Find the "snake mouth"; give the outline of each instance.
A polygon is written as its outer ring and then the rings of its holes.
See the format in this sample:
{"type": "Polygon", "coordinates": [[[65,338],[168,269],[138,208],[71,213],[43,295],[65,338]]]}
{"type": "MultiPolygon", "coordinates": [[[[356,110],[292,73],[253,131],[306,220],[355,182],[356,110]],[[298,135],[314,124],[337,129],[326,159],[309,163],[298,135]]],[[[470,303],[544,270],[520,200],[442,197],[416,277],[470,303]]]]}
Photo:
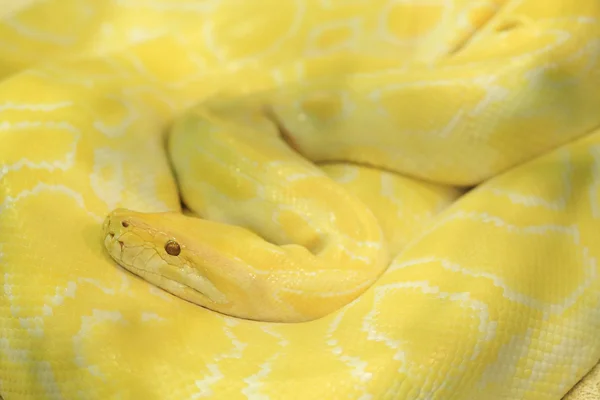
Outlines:
{"type": "MultiPolygon", "coordinates": [[[[154,286],[159,288],[177,297],[182,298],[187,301],[197,304],[199,302],[186,298],[191,296],[187,295],[184,297],[179,293],[173,293],[178,290],[171,290],[164,286],[153,282],[144,275],[153,277],[157,280],[163,280],[167,282],[175,288],[179,287],[179,288],[183,287],[185,290],[189,290],[193,292],[195,296],[200,296],[204,301],[201,303],[207,303],[216,304],[215,302],[202,292],[184,283],[174,280],[158,273],[145,270],[129,265],[127,267],[123,267],[146,281],[154,286]]],[[[198,305],[204,306],[204,304],[200,304],[198,305]]]]}
{"type": "Polygon", "coordinates": [[[113,259],[119,263],[124,265],[125,263],[122,256],[123,255],[123,251],[125,247],[125,243],[116,236],[114,232],[110,232],[105,235],[104,241],[104,245],[108,253],[113,259]],[[118,242],[118,249],[113,245],[118,242]]]}
{"type": "Polygon", "coordinates": [[[134,266],[133,263],[126,262],[123,258],[123,251],[127,248],[126,244],[122,241],[113,233],[108,233],[105,237],[105,246],[111,256],[119,267],[142,279],[153,286],[157,287],[179,298],[212,310],[209,305],[216,305],[220,304],[198,289],[180,281],[168,277],[162,274],[134,266]],[[118,242],[118,247],[114,245],[118,242]]]}

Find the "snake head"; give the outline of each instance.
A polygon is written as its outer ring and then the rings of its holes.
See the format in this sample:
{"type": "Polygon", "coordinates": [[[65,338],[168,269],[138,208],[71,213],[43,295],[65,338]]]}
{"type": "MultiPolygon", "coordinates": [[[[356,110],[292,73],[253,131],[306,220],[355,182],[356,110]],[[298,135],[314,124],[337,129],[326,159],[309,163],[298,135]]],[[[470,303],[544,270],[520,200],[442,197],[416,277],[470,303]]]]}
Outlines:
{"type": "Polygon", "coordinates": [[[192,249],[192,239],[187,236],[185,227],[188,217],[173,212],[145,213],[119,208],[109,213],[103,222],[104,245],[109,255],[120,265],[132,273],[161,288],[175,295],[197,304],[208,306],[228,303],[225,296],[210,279],[210,271],[198,267],[197,256],[192,249]]]}

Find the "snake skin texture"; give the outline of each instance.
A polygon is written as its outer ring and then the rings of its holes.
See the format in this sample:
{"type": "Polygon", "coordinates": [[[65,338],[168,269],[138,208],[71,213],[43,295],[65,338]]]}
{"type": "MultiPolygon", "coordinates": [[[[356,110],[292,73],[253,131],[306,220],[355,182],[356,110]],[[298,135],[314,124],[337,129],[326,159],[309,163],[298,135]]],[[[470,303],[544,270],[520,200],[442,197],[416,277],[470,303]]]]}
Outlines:
{"type": "MultiPolygon", "coordinates": [[[[213,399],[586,400],[599,397],[600,323],[600,48],[600,3],[596,0],[284,0],[32,0],[0,7],[0,321],[0,394],[4,400],[87,399],[213,399]],[[247,177],[268,165],[249,156],[265,155],[215,134],[214,148],[224,152],[205,170],[183,165],[187,152],[204,148],[191,141],[170,152],[167,145],[171,129],[190,110],[219,110],[222,123],[252,127],[255,148],[264,149],[279,134],[308,168],[374,218],[389,252],[389,261],[378,277],[356,297],[322,317],[299,323],[254,321],[227,315],[185,300],[122,268],[106,251],[102,223],[112,210],[122,208],[147,213],[196,213],[181,205],[176,169],[211,190],[189,195],[204,217],[225,219],[224,209],[236,211],[246,225],[291,237],[324,225],[326,210],[335,208],[336,199],[323,197],[318,186],[306,180],[306,220],[269,218],[283,209],[261,209],[258,205],[272,186],[292,184],[293,178],[273,175],[261,185],[247,177]],[[257,104],[266,106],[280,130],[252,118],[257,104]]],[[[289,201],[290,211],[300,211],[300,202],[289,201]]]]}

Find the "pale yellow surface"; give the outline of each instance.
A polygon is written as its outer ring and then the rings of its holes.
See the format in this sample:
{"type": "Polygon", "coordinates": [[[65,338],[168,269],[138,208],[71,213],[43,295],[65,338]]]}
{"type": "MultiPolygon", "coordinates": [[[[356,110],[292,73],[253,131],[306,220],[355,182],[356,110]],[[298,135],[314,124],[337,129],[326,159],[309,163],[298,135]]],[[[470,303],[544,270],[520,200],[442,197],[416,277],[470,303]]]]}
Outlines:
{"type": "MultiPolygon", "coordinates": [[[[292,0],[288,1],[188,0],[48,0],[0,14],[0,274],[2,292],[0,312],[0,393],[5,400],[22,399],[486,399],[560,399],[600,360],[600,277],[598,270],[600,231],[600,4],[595,0],[433,1],[292,0]],[[266,182],[247,180],[233,186],[222,170],[195,170],[170,163],[184,160],[193,143],[169,153],[165,139],[174,123],[191,107],[223,116],[212,128],[246,125],[256,132],[256,149],[266,149],[275,132],[253,116],[258,104],[269,110],[300,154],[320,167],[310,168],[325,183],[301,189],[304,197],[316,196],[314,220],[299,232],[294,210],[279,222],[282,232],[267,224],[259,227],[310,244],[311,226],[328,227],[322,210],[339,205],[319,191],[323,186],[347,193],[348,202],[340,205],[340,227],[370,210],[381,230],[379,239],[393,257],[381,276],[352,302],[323,317],[304,323],[255,322],[224,315],[178,298],[117,266],[104,247],[103,220],[113,210],[122,207],[142,212],[181,211],[174,170],[213,187],[212,196],[188,190],[198,209],[226,219],[240,201],[248,208],[235,217],[263,217],[275,209],[261,208],[262,194],[283,182],[271,175],[266,182]]],[[[249,156],[267,156],[226,136],[214,135],[225,167],[248,160],[247,175],[266,167],[249,156]]],[[[587,400],[580,388],[568,400],[587,400]]],[[[188,243],[202,247],[201,235],[188,243]]],[[[588,390],[599,381],[591,374],[588,390]]]]}
{"type": "Polygon", "coordinates": [[[586,376],[583,380],[578,383],[564,398],[564,400],[596,400],[600,398],[600,365],[596,365],[586,376]]]}

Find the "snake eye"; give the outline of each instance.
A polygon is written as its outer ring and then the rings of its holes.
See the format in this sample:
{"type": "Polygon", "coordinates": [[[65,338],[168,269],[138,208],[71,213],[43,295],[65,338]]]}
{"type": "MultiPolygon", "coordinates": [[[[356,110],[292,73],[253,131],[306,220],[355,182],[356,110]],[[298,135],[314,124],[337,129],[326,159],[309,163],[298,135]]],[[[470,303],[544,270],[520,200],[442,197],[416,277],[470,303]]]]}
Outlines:
{"type": "Polygon", "coordinates": [[[124,228],[125,226],[125,228],[129,226],[129,223],[126,221],[122,221],[121,224],[124,228]]]}
{"type": "Polygon", "coordinates": [[[169,240],[165,245],[165,250],[169,255],[176,256],[180,254],[181,250],[180,245],[176,242],[172,240],[169,240]]]}

